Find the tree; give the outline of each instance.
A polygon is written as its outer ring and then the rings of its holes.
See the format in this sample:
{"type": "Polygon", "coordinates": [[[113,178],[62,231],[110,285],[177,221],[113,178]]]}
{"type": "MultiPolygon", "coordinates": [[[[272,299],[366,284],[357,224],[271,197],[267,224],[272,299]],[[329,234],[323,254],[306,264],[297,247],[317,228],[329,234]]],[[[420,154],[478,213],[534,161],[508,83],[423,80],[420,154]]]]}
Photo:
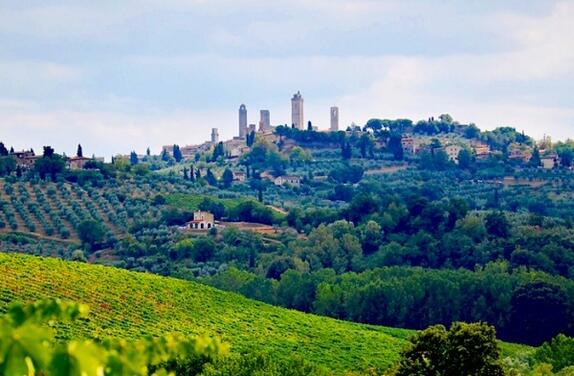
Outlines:
{"type": "Polygon", "coordinates": [[[189,180],[193,182],[197,181],[196,180],[195,172],[194,170],[194,166],[192,165],[190,166],[189,175],[189,180]]]}
{"type": "Polygon", "coordinates": [[[161,156],[161,160],[166,162],[169,161],[169,156],[166,149],[162,149],[161,156]]]}
{"type": "Polygon", "coordinates": [[[540,363],[546,363],[552,365],[553,371],[559,371],[567,367],[574,365],[574,338],[560,334],[550,341],[545,343],[536,350],[534,357],[540,363]]]}
{"type": "Polygon", "coordinates": [[[7,156],[9,155],[9,151],[8,150],[5,146],[4,143],[0,142],[0,156],[7,156]]]}
{"type": "Polygon", "coordinates": [[[175,160],[175,161],[179,163],[183,158],[179,145],[174,144],[173,147],[173,157],[175,160]]]}
{"type": "Polygon", "coordinates": [[[224,155],[224,147],[223,142],[219,142],[215,147],[213,152],[212,159],[214,161],[216,161],[219,157],[223,157],[224,155]]]}
{"type": "Polygon", "coordinates": [[[493,211],[488,214],[485,219],[485,227],[489,235],[501,238],[508,238],[510,235],[510,231],[511,227],[505,214],[501,211],[493,211]]]}
{"type": "Polygon", "coordinates": [[[307,126],[307,131],[313,131],[313,129],[312,122],[310,121],[308,121],[307,126]]]}
{"type": "Polygon", "coordinates": [[[392,133],[389,139],[387,148],[393,155],[393,159],[399,161],[404,159],[404,151],[402,143],[402,137],[400,134],[394,133],[392,133]]]}
{"type": "Polygon", "coordinates": [[[538,167],[542,164],[541,163],[540,153],[537,147],[534,147],[532,154],[532,155],[529,161],[529,165],[534,167],[538,167]]]}
{"type": "Polygon", "coordinates": [[[353,184],[357,183],[362,179],[364,172],[364,168],[359,165],[348,164],[348,165],[336,168],[330,171],[328,176],[332,180],[337,183],[349,183],[353,184]]]}
{"type": "Polygon", "coordinates": [[[458,162],[459,168],[464,169],[470,169],[472,165],[473,161],[473,156],[470,150],[464,148],[459,152],[458,157],[458,162]]]}
{"type": "Polygon", "coordinates": [[[130,163],[132,166],[138,164],[139,162],[138,156],[137,155],[135,151],[132,151],[130,154],[130,163]]]}
{"type": "Polygon", "coordinates": [[[564,331],[574,319],[569,313],[568,300],[567,294],[564,288],[556,283],[540,280],[534,280],[519,285],[513,292],[511,302],[512,311],[510,318],[510,338],[514,341],[533,345],[537,346],[564,331]]]}
{"type": "Polygon", "coordinates": [[[6,156],[4,157],[0,157],[0,176],[5,176],[10,174],[18,168],[16,160],[13,156],[6,156]]]}
{"type": "Polygon", "coordinates": [[[367,158],[368,155],[372,155],[373,143],[371,137],[367,132],[360,137],[359,141],[359,145],[360,151],[362,158],[367,158]]]}
{"type": "Polygon", "coordinates": [[[448,123],[447,124],[453,123],[453,119],[451,115],[447,114],[442,114],[439,116],[439,120],[444,123],[448,123]]]}
{"type": "Polygon", "coordinates": [[[454,323],[448,331],[441,324],[428,328],[410,339],[411,347],[402,352],[402,357],[396,373],[397,376],[427,375],[454,376],[464,375],[471,376],[503,376],[504,372],[498,361],[501,353],[497,342],[494,328],[484,323],[471,324],[461,323],[454,323]]]}
{"type": "Polygon", "coordinates": [[[83,152],[81,144],[78,144],[77,149],[76,156],[81,158],[82,156],[83,158],[83,152]]]}
{"type": "Polygon", "coordinates": [[[183,171],[183,179],[185,180],[189,180],[189,172],[186,166],[185,168],[184,166],[183,171]]]}
{"type": "Polygon", "coordinates": [[[342,152],[342,157],[344,160],[348,160],[352,158],[352,147],[350,143],[348,142],[344,142],[342,145],[342,149],[341,154],[342,152]]]}
{"type": "Polygon", "coordinates": [[[420,158],[419,163],[423,169],[442,171],[450,167],[452,164],[449,159],[447,154],[444,150],[440,149],[435,149],[433,148],[431,152],[423,152],[420,158]]]}
{"type": "Polygon", "coordinates": [[[82,221],[79,225],[77,229],[78,235],[83,244],[89,249],[93,249],[95,245],[103,240],[105,235],[105,229],[101,222],[100,222],[91,219],[82,221]]]}
{"type": "Polygon", "coordinates": [[[574,150],[570,147],[566,147],[558,150],[558,154],[560,158],[560,165],[564,167],[571,167],[573,163],[574,159],[574,150]]]}
{"type": "Polygon", "coordinates": [[[206,180],[210,186],[217,186],[217,179],[212,172],[210,168],[208,168],[206,174],[206,180]]]}
{"type": "Polygon", "coordinates": [[[146,156],[149,156],[147,157],[151,156],[151,152],[150,147],[147,147],[146,152],[146,156]]]}
{"type": "Polygon", "coordinates": [[[233,173],[229,168],[226,168],[223,173],[222,178],[223,187],[228,188],[232,185],[233,181],[234,178],[233,173]]]}
{"type": "Polygon", "coordinates": [[[46,176],[50,176],[54,180],[56,179],[56,175],[64,171],[65,167],[65,162],[63,157],[57,154],[55,154],[54,149],[49,146],[45,146],[43,156],[35,161],[34,168],[35,172],[44,180],[46,176]]]}
{"type": "Polygon", "coordinates": [[[209,212],[213,214],[215,219],[219,220],[226,214],[226,210],[225,205],[221,202],[209,197],[205,197],[198,205],[199,210],[205,211],[209,212]]]}
{"type": "Polygon", "coordinates": [[[253,143],[254,145],[256,135],[254,131],[252,131],[248,133],[246,137],[246,145],[249,147],[253,146],[253,143]]]}
{"type": "Polygon", "coordinates": [[[479,137],[480,135],[480,129],[474,124],[472,123],[465,127],[464,133],[464,137],[468,139],[475,139],[479,137]]]}
{"type": "Polygon", "coordinates": [[[281,256],[276,258],[271,262],[267,268],[266,273],[266,278],[271,278],[277,280],[279,280],[282,274],[288,270],[295,268],[295,264],[292,258],[287,256],[281,256]]]}
{"type": "MultiPolygon", "coordinates": [[[[50,146],[44,146],[43,149],[43,157],[48,158],[52,157],[55,153],[54,149],[50,146]]],[[[14,153],[12,148],[11,150],[11,154],[14,153]]]]}
{"type": "Polygon", "coordinates": [[[216,245],[214,241],[211,237],[201,237],[193,242],[193,246],[191,250],[191,256],[195,262],[204,262],[208,261],[215,255],[216,249],[216,245]]]}

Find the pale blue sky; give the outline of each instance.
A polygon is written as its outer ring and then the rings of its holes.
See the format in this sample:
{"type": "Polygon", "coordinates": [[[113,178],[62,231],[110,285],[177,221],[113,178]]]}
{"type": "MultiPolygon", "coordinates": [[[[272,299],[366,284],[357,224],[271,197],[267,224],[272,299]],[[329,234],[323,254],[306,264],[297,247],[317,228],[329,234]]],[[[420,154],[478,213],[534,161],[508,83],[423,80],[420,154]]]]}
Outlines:
{"type": "Polygon", "coordinates": [[[60,152],[74,153],[76,143],[81,142],[86,152],[109,157],[112,153],[143,152],[148,145],[157,152],[162,144],[190,144],[208,140],[211,127],[219,127],[222,138],[230,138],[237,133],[237,109],[242,102],[247,105],[249,122],[257,123],[260,109],[270,109],[272,124],[290,123],[290,96],[299,89],[305,98],[305,117],[321,128],[328,128],[329,106],[339,105],[342,125],[362,124],[371,117],[420,119],[447,112],[460,121],[473,122],[485,129],[508,124],[540,138],[546,132],[559,139],[574,136],[574,1],[382,0],[234,0],[144,0],[100,1],[2,0],[0,7],[0,140],[18,149],[52,144],[60,152]]]}

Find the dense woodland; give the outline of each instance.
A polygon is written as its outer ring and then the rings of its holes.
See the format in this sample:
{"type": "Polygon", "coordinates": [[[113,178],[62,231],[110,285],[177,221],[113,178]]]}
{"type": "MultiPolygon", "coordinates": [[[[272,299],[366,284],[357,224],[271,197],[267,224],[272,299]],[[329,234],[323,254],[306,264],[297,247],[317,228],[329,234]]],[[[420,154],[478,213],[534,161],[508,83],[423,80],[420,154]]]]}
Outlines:
{"type": "Polygon", "coordinates": [[[71,260],[104,264],[197,281],[276,305],[350,321],[420,330],[438,324],[449,327],[454,322],[484,322],[493,326],[501,340],[538,346],[555,338],[574,337],[574,174],[570,169],[574,153],[574,142],[537,145],[533,139],[508,127],[483,132],[473,124],[459,124],[447,115],[421,121],[372,119],[363,126],[339,132],[302,131],[283,126],[276,127],[276,143],[252,134],[247,139],[251,151],[237,160],[227,160],[221,143],[210,151],[185,160],[176,146],[173,154],[115,157],[113,163],[90,162],[81,170],[67,170],[64,157],[48,146],[31,170],[21,169],[8,149],[0,143],[0,246],[3,251],[55,256],[71,260]],[[199,235],[180,230],[193,216],[193,210],[207,210],[226,223],[245,222],[274,226],[274,234],[261,234],[226,225],[199,235]],[[493,152],[488,158],[478,159],[467,147],[458,154],[458,164],[448,159],[437,137],[485,142],[493,152]],[[418,154],[408,154],[400,143],[404,134],[430,138],[430,147],[418,154]],[[267,173],[273,176],[292,174],[302,177],[300,186],[278,186],[263,177],[267,173]],[[541,169],[539,149],[559,156],[561,166],[550,170],[541,169]],[[509,149],[515,145],[533,149],[528,161],[509,159],[509,149]],[[234,181],[233,172],[246,172],[246,182],[234,181]]]}

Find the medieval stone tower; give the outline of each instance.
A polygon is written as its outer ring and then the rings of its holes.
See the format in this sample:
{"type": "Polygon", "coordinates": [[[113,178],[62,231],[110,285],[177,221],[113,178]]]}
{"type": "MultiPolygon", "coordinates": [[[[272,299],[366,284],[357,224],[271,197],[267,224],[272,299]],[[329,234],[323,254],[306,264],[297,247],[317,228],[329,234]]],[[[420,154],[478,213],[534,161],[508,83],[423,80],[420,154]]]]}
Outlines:
{"type": "Polygon", "coordinates": [[[304,100],[299,91],[291,98],[292,108],[292,123],[295,128],[303,130],[305,129],[304,116],[304,100]]]}
{"type": "Polygon", "coordinates": [[[339,108],[335,106],[334,106],[330,108],[330,131],[335,132],[339,131],[339,108]]]}
{"type": "Polygon", "coordinates": [[[216,128],[212,128],[211,137],[211,142],[214,146],[215,145],[219,143],[219,138],[218,129],[216,128]]]}
{"type": "Polygon", "coordinates": [[[245,104],[241,104],[239,110],[239,137],[242,138],[246,138],[248,129],[247,126],[247,112],[245,104]]]}
{"type": "Polygon", "coordinates": [[[271,130],[270,119],[270,114],[269,110],[260,110],[260,119],[259,128],[261,132],[265,132],[271,130]]]}

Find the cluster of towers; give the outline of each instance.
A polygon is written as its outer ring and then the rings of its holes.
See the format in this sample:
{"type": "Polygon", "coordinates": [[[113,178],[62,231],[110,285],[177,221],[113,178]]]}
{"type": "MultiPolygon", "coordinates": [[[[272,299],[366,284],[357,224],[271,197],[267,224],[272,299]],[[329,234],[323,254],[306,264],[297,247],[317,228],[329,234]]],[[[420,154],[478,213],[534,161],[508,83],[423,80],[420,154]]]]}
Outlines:
{"type": "MultiPolygon", "coordinates": [[[[299,91],[291,97],[292,121],[292,127],[302,130],[305,130],[307,126],[304,120],[304,99],[299,91]]],[[[248,126],[247,119],[247,110],[245,105],[241,104],[239,111],[239,138],[245,138],[252,131],[256,131],[255,123],[248,126]]],[[[259,132],[266,132],[272,130],[270,122],[270,114],[269,110],[261,110],[260,113],[259,132]]],[[[335,132],[339,130],[339,108],[334,106],[330,108],[330,131],[335,132]]]]}
{"type": "MultiPolygon", "coordinates": [[[[253,131],[256,131],[256,124],[247,124],[247,111],[246,107],[243,103],[239,109],[239,138],[246,138],[247,134],[253,131]]],[[[260,110],[260,114],[259,131],[262,132],[270,131],[272,128],[270,122],[270,110],[260,110]]]]}

